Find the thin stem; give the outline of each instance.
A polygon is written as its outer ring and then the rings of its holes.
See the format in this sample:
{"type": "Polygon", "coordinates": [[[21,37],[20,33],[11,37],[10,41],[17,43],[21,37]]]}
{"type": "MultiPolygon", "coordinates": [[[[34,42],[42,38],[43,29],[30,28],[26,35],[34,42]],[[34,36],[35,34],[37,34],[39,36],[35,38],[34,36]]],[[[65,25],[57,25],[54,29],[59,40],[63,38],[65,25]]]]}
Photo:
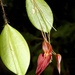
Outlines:
{"type": "Polygon", "coordinates": [[[55,56],[56,54],[56,53],[53,49],[52,52],[55,56]]]}
{"type": "Polygon", "coordinates": [[[49,32],[47,33],[49,44],[50,42],[50,33],[49,32]]]}
{"type": "Polygon", "coordinates": [[[8,23],[5,12],[3,5],[3,4],[2,0],[0,0],[0,3],[2,8],[3,14],[3,18],[6,25],[8,23]]]}
{"type": "Polygon", "coordinates": [[[41,32],[43,37],[43,39],[47,41],[47,39],[45,34],[42,30],[41,32]]]}

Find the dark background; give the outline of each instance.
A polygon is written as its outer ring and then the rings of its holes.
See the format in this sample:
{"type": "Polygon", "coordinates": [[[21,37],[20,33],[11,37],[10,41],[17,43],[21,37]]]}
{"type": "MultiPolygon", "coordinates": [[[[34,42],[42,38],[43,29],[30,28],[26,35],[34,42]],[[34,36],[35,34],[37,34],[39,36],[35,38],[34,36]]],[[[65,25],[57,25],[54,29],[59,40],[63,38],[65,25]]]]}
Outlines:
{"type": "MultiPolygon", "coordinates": [[[[61,75],[75,75],[75,46],[75,42],[74,44],[75,40],[75,0],[44,0],[48,3],[52,10],[54,17],[54,26],[57,30],[57,32],[55,32],[52,28],[51,35],[51,43],[55,52],[60,53],[62,55],[61,70],[61,75]]],[[[8,21],[8,23],[19,31],[25,38],[28,43],[30,49],[31,55],[31,62],[28,70],[26,75],[35,75],[36,65],[37,67],[37,61],[38,55],[42,52],[41,45],[42,41],[41,38],[42,40],[41,32],[35,28],[33,26],[29,20],[26,12],[25,4],[25,0],[3,0],[5,10],[8,21]]],[[[59,75],[56,67],[56,63],[54,58],[53,57],[53,61],[41,75],[59,75]]],[[[8,70],[4,65],[0,59],[0,75],[15,75],[15,74],[8,70]]],[[[2,17],[3,13],[2,15],[1,5],[0,8],[0,32],[1,32],[4,26],[4,22],[2,17]]]]}

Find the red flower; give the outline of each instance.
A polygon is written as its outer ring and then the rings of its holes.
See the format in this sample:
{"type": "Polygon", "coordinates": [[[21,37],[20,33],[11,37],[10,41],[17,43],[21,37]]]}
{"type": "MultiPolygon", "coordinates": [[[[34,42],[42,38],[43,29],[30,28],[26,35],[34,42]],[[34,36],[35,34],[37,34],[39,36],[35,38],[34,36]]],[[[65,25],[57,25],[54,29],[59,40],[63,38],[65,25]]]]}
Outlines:
{"type": "Polygon", "coordinates": [[[42,43],[42,48],[44,52],[44,54],[47,58],[48,55],[52,56],[52,47],[49,43],[48,41],[44,40],[43,45],[42,43]]]}
{"type": "Polygon", "coordinates": [[[38,63],[36,71],[36,75],[40,75],[46,68],[48,66],[52,59],[52,48],[48,41],[44,40],[43,45],[42,43],[42,48],[44,52],[45,53],[40,54],[38,58],[38,63]]]}
{"type": "Polygon", "coordinates": [[[49,43],[48,41],[44,40],[42,44],[42,48],[44,52],[45,53],[41,53],[38,58],[38,62],[36,71],[36,75],[40,75],[46,68],[52,60],[52,50],[54,55],[55,55],[57,63],[57,68],[60,75],[60,71],[61,69],[60,68],[61,56],[60,54],[56,54],[52,49],[52,47],[49,43]]]}
{"type": "Polygon", "coordinates": [[[61,59],[61,55],[60,54],[56,54],[55,58],[56,56],[57,66],[57,68],[60,75],[61,68],[60,67],[61,59]]]}

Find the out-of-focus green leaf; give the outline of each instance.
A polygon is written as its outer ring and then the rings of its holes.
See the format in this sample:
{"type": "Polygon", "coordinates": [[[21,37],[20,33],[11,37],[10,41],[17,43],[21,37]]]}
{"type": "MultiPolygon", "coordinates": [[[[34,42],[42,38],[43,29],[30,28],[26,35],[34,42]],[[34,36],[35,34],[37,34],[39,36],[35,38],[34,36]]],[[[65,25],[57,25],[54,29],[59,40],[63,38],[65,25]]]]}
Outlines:
{"type": "Polygon", "coordinates": [[[38,29],[44,32],[50,32],[50,31],[53,26],[53,15],[51,10],[47,3],[43,0],[26,0],[26,7],[28,15],[29,18],[33,25],[38,29]]]}
{"type": "Polygon", "coordinates": [[[45,70],[43,73],[43,75],[53,75],[53,71],[54,67],[50,64],[45,70]]]}
{"type": "MultiPolygon", "coordinates": [[[[61,25],[57,30],[57,32],[53,32],[52,36],[53,38],[57,38],[60,37],[65,39],[66,38],[71,36],[71,33],[72,35],[74,31],[75,33],[75,23],[63,22],[65,23],[61,23],[61,25]]],[[[71,38],[73,38],[72,36],[71,38]]]]}
{"type": "Polygon", "coordinates": [[[27,75],[35,75],[35,70],[34,69],[30,71],[27,75]]]}
{"type": "Polygon", "coordinates": [[[30,60],[30,55],[29,48],[25,40],[21,34],[15,29],[9,25],[8,24],[6,25],[5,26],[1,34],[1,44],[0,42],[1,46],[1,58],[3,62],[6,66],[7,68],[13,72],[18,75],[25,75],[29,66],[30,60]]]}

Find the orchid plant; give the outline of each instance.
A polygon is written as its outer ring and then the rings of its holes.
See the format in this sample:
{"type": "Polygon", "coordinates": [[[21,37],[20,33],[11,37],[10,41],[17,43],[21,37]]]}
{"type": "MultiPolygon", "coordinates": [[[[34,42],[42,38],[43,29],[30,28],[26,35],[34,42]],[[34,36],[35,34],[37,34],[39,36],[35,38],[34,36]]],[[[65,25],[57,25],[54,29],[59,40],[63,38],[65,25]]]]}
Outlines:
{"type": "MultiPolygon", "coordinates": [[[[50,42],[50,32],[52,28],[56,31],[56,30],[53,26],[53,15],[51,10],[47,3],[43,0],[26,0],[26,8],[28,16],[30,20],[35,27],[40,30],[43,37],[42,47],[43,53],[40,53],[38,59],[36,71],[36,75],[41,75],[42,72],[46,69],[49,64],[50,63],[51,63],[53,59],[51,58],[53,58],[52,55],[54,55],[56,59],[57,64],[57,68],[60,75],[61,67],[60,65],[61,61],[62,58],[60,54],[58,54],[54,51],[50,42]]],[[[26,41],[20,33],[21,32],[19,32],[11,26],[8,23],[5,13],[2,0],[0,0],[0,4],[2,8],[3,14],[3,18],[5,23],[4,26],[2,33],[1,31],[0,40],[0,55],[1,59],[7,68],[14,73],[18,75],[25,75],[28,69],[30,62],[30,53],[28,45],[26,41]]]]}
{"type": "Polygon", "coordinates": [[[40,75],[46,68],[49,64],[50,63],[52,62],[52,55],[56,55],[55,56],[57,63],[57,68],[60,75],[61,68],[60,70],[61,55],[54,52],[54,51],[50,42],[50,32],[52,28],[56,31],[56,30],[53,26],[53,15],[51,10],[47,3],[43,0],[26,0],[26,7],[28,16],[33,25],[34,26],[41,31],[43,37],[43,41],[42,46],[43,53],[42,53],[39,55],[37,64],[36,75],[40,75]]]}

